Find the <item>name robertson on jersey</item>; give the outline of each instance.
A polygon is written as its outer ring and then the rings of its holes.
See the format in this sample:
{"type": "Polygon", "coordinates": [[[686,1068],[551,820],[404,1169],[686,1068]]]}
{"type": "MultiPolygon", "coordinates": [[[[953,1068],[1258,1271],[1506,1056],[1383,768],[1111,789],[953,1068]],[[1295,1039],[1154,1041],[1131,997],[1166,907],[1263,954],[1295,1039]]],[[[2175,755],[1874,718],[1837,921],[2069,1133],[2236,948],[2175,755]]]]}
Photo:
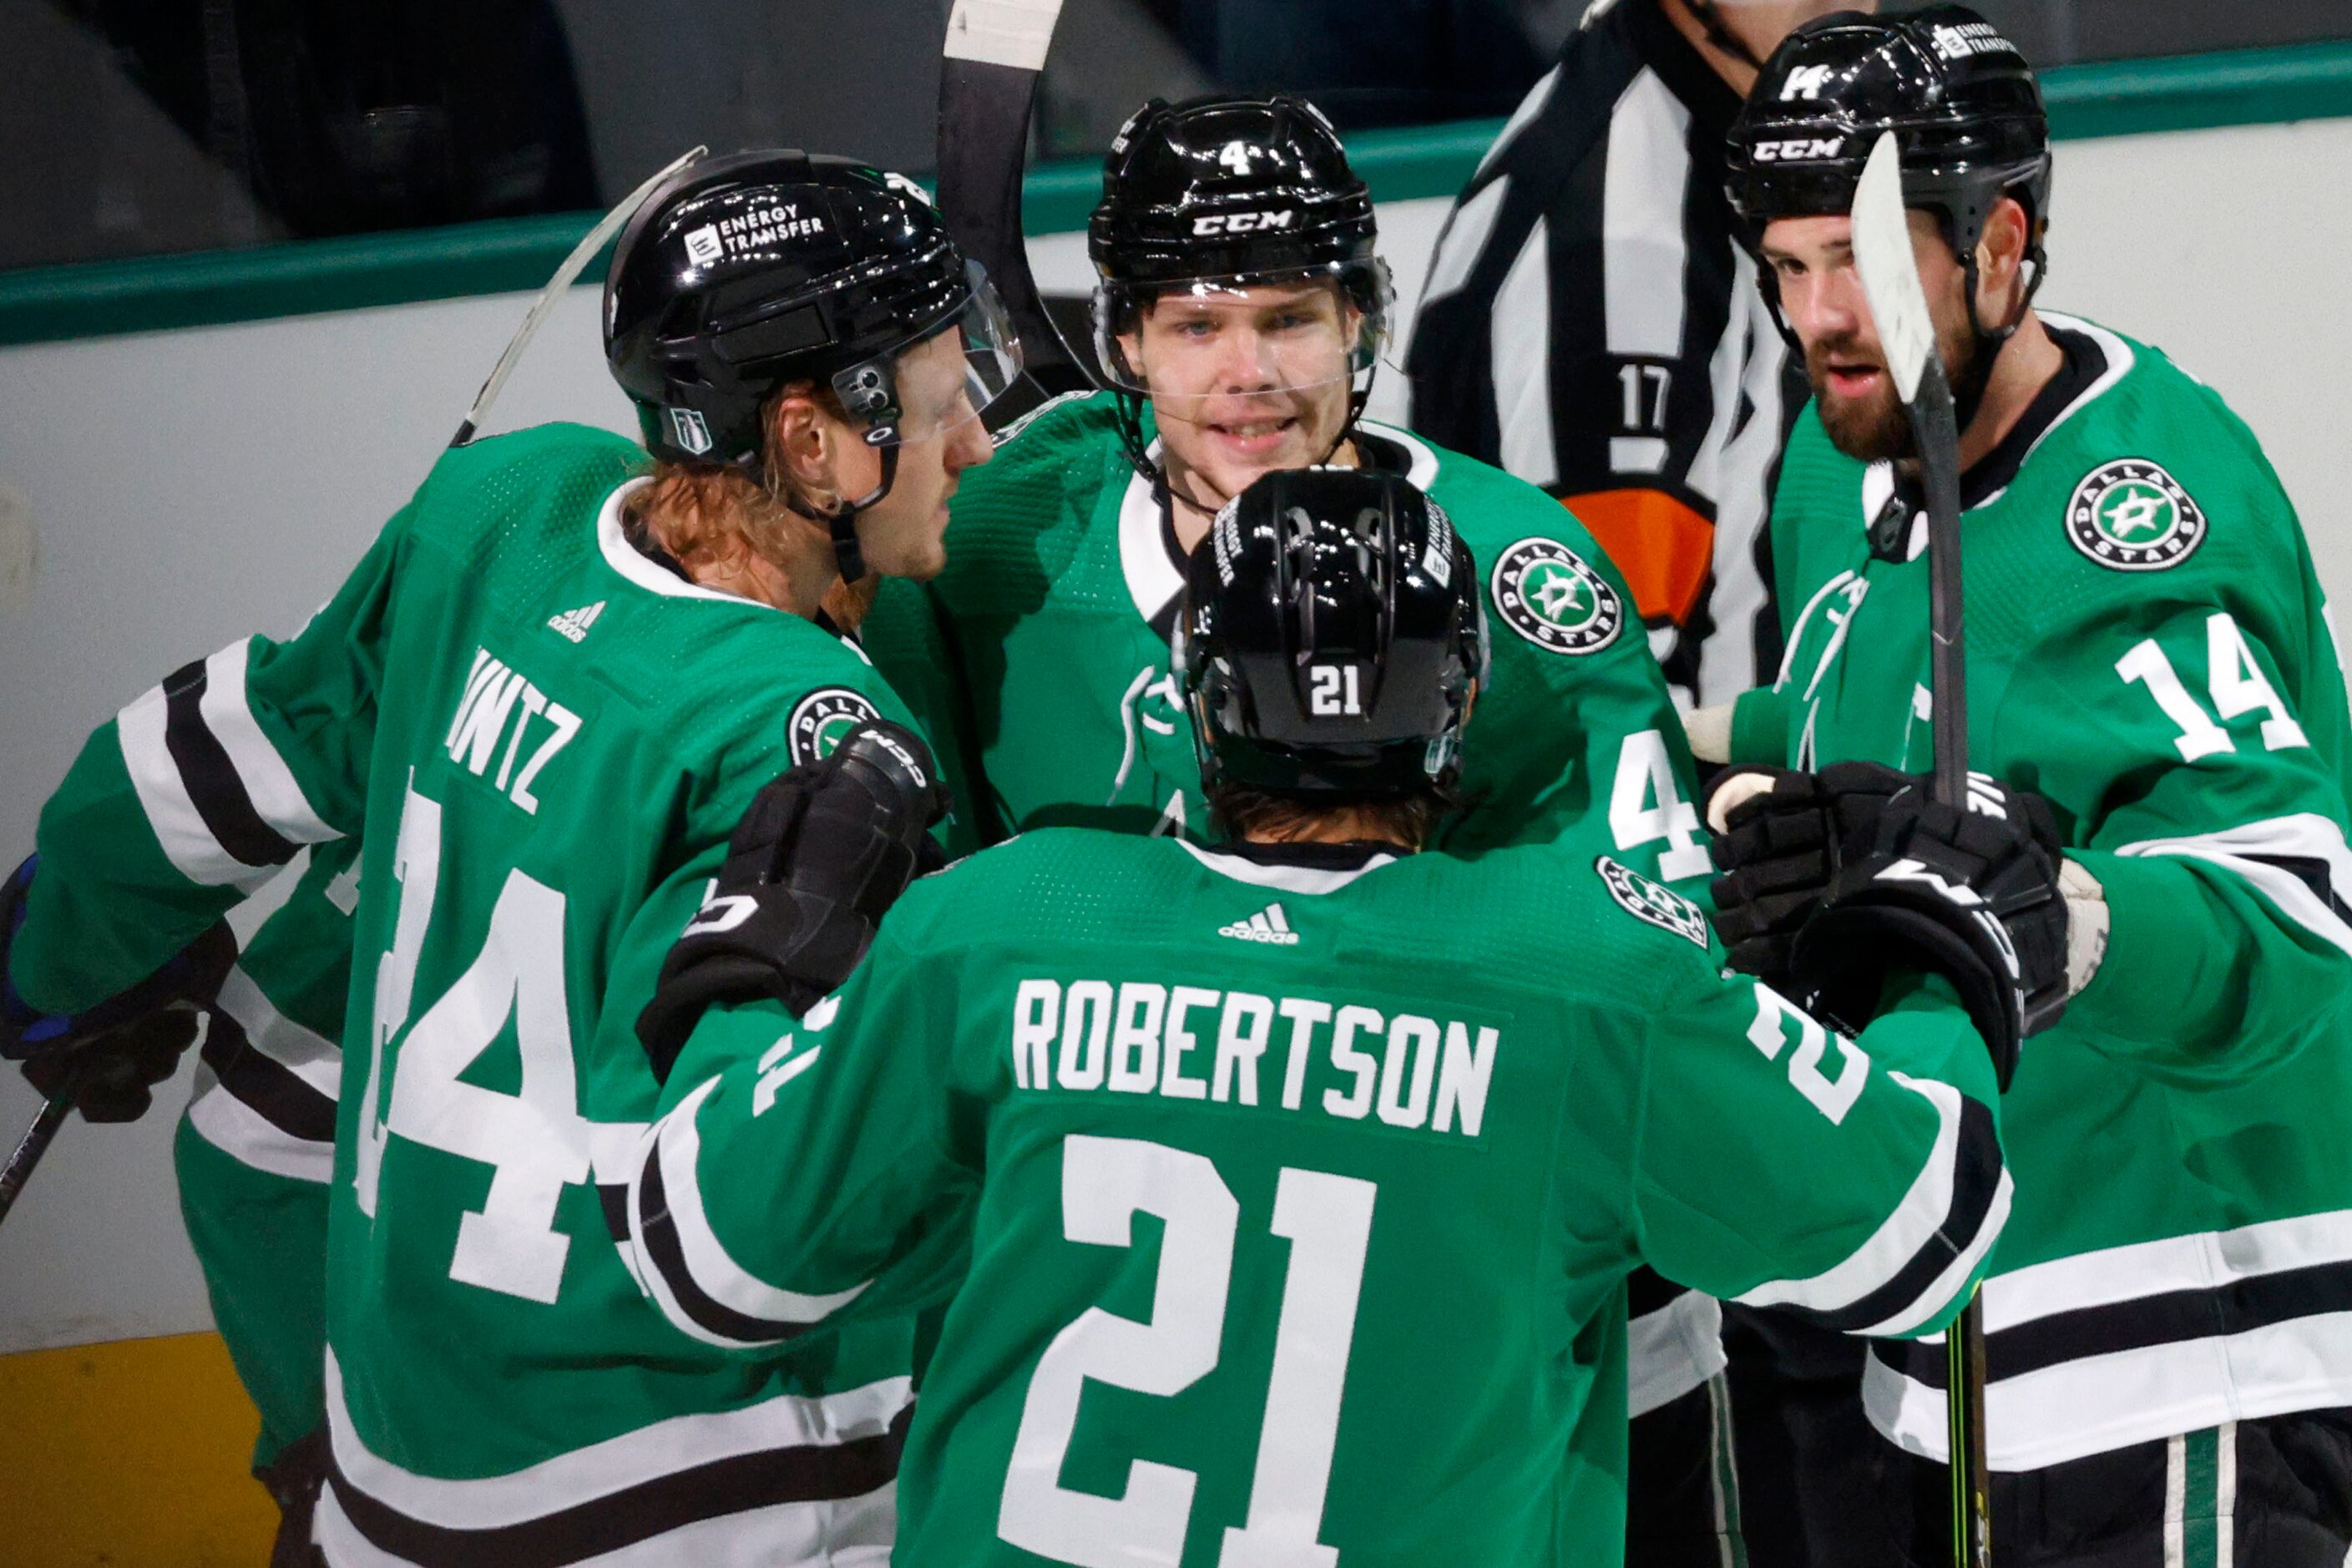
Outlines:
{"type": "Polygon", "coordinates": [[[1113,1093],[1312,1112],[1474,1140],[1479,1136],[1499,1039],[1499,1028],[1348,1004],[1144,982],[1027,980],[1018,984],[1009,1034],[1017,1088],[1113,1093]]]}
{"type": "Polygon", "coordinates": [[[477,776],[486,776],[492,761],[498,761],[494,786],[527,813],[536,814],[540,804],[530,788],[543,769],[577,735],[583,721],[576,714],[549,698],[520,672],[478,647],[444,744],[451,759],[477,776]],[[542,724],[535,737],[535,748],[525,752],[526,732],[542,724]]]}

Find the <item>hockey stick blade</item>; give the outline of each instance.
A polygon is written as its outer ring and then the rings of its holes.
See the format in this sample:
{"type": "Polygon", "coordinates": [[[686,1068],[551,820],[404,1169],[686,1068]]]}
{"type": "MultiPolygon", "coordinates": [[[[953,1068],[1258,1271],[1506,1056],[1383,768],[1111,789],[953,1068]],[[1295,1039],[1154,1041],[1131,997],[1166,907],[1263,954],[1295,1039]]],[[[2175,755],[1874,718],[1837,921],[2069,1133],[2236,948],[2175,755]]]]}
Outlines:
{"type": "Polygon", "coordinates": [[[1896,133],[1885,133],[1869,155],[1853,200],[1852,227],[1855,262],[1887,363],[1909,418],[1927,506],[1931,584],[1931,672],[1936,797],[1946,804],[1965,807],[1967,770],[1964,641],[1959,556],[1958,440],[1953,400],[1913,248],[1903,195],[1896,133]]]}
{"type": "Polygon", "coordinates": [[[698,145],[642,182],[583,236],[545,284],[480,389],[449,445],[454,448],[469,444],[522,353],[557,302],[597,253],[608,243],[656,186],[678,170],[707,153],[707,147],[698,145]]]}
{"type": "Polygon", "coordinates": [[[0,1166],[0,1223],[4,1221],[73,1108],[70,1089],[47,1100],[21,1138],[4,1168],[0,1166]]]}
{"type": "MultiPolygon", "coordinates": [[[[1048,315],[1033,278],[1024,242],[1022,196],[1030,123],[1037,88],[1063,0],[955,0],[943,48],[937,149],[939,202],[945,222],[967,252],[983,266],[1008,310],[1023,344],[1024,369],[1035,385],[1049,395],[1094,386],[1087,358],[1072,350],[1048,315]]],[[[1026,410],[1010,405],[1026,399],[1007,399],[1004,414],[1013,416],[1026,410]]]]}
{"type": "MultiPolygon", "coordinates": [[[[1852,241],[1857,268],[1892,376],[1906,405],[1927,505],[1935,797],[1948,805],[1967,808],[1965,657],[1958,494],[1958,444],[1955,407],[1911,240],[1895,133],[1888,132],[1872,150],[1856,189],[1852,213],[1852,241]]],[[[1985,1355],[1980,1300],[1975,1295],[1947,1333],[1947,1405],[1953,1558],[1956,1568],[1990,1568],[1990,1549],[1984,1414],[1985,1355]]]]}

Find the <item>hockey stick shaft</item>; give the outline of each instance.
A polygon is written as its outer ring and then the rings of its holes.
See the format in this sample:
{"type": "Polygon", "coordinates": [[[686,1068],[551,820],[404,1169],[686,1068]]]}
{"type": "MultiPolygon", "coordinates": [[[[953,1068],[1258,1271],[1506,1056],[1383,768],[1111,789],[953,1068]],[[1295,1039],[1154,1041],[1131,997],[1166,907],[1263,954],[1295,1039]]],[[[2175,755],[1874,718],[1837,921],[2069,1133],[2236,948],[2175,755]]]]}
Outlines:
{"type": "Polygon", "coordinates": [[[1023,180],[1033,108],[1062,0],[955,0],[943,50],[937,142],[938,197],[943,219],[967,252],[983,265],[1020,334],[1027,374],[1047,394],[1086,389],[1094,384],[1086,357],[1070,349],[1044,306],[1026,256],[1022,218],[1023,180]]]}
{"type": "Polygon", "coordinates": [[[0,1166],[0,1223],[4,1221],[73,1108],[72,1091],[69,1088],[49,1098],[24,1133],[4,1168],[0,1166]]]}
{"type": "Polygon", "coordinates": [[[582,237],[541,289],[485,381],[449,444],[454,449],[470,443],[527,346],[572,282],[635,212],[646,196],[663,181],[708,150],[698,145],[645,180],[582,237]]]}
{"type": "MultiPolygon", "coordinates": [[[[1960,811],[1968,808],[1968,762],[1963,576],[1961,567],[1958,442],[1956,410],[1910,239],[1895,135],[1888,132],[1870,153],[1853,204],[1853,240],[1856,265],[1892,374],[1906,407],[1927,501],[1929,572],[1930,663],[1934,799],[1960,811]]],[[[1953,1557],[1957,1568],[1990,1568],[1990,1537],[1984,1415],[1985,1362],[1981,1304],[1975,1294],[1947,1333],[1947,1402],[1953,1557]]]]}

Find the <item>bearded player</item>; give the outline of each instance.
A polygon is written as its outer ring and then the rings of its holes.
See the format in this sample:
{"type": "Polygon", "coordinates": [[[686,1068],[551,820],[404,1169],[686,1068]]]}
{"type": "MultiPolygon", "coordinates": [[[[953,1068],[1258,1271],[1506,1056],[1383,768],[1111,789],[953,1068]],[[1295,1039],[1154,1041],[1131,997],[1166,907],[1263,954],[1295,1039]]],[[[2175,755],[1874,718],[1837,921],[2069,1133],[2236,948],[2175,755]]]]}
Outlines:
{"type": "Polygon", "coordinates": [[[940,563],[946,499],[990,453],[980,411],[1018,372],[992,292],[918,189],[846,159],[751,152],[688,164],[631,217],[616,246],[604,303],[605,348],[645,442],[551,425],[478,442],[446,456],[342,587],[296,637],[246,639],[170,677],[100,731],[43,814],[38,860],[7,885],[1,1041],[30,1077],[120,1108],[170,1060],[129,1056],[84,1022],[308,845],[360,847],[361,876],[348,922],[324,861],[278,920],[315,923],[220,988],[241,1050],[217,1058],[183,1143],[185,1199],[213,1216],[285,1207],[289,1228],[265,1236],[212,1234],[215,1300],[238,1306],[293,1270],[275,1343],[262,1319],[225,1310],[248,1379],[317,1334],[299,1310],[316,1253],[257,1254],[257,1243],[290,1236],[307,1204],[324,1204],[327,1262],[317,1381],[257,1389],[279,1436],[295,1436],[312,1399],[330,1433],[314,1536],[331,1563],[882,1562],[916,1333],[911,1322],[854,1331],[814,1352],[750,1362],[677,1350],[605,1220],[614,1152],[633,1144],[658,1098],[663,1063],[635,1031],[667,952],[761,804],[866,868],[877,890],[842,898],[802,952],[827,985],[845,973],[915,857],[921,824],[887,840],[834,838],[772,793],[754,795],[779,771],[802,764],[866,783],[919,756],[919,742],[846,760],[834,749],[845,732],[907,711],[843,633],[844,586],[869,572],[928,576],[940,563]],[[306,1014],[328,953],[350,953],[333,1102],[331,1182],[274,1167],[291,1129],[269,1115],[290,1068],[317,1066],[333,1046],[260,1025],[274,997],[281,1014],[306,1014]]]}
{"type": "MultiPolygon", "coordinates": [[[[1909,431],[1853,259],[1848,210],[1864,160],[1886,130],[1898,134],[1914,245],[1959,410],[1970,764],[2014,790],[2037,792],[2063,835],[2073,938],[2064,1017],[2028,1047],[2002,1114],[2018,1198],[1984,1290],[1992,1542],[2000,1563],[2341,1565],[2352,1545],[2352,1180],[2341,1132],[2352,1106],[2352,862],[2344,792],[2352,732],[2327,614],[2295,513],[2252,434],[2218,396],[2144,342],[2034,307],[2051,210],[2048,131],[2033,73],[1998,30],[1961,6],[1874,19],[1837,16],[1803,27],[1775,55],[1734,132],[1730,187],[1815,389],[1788,448],[1773,522],[1790,646],[1776,685],[1740,700],[1732,725],[1701,724],[1738,759],[1778,765],[1717,786],[1720,922],[1737,965],[1769,976],[1842,854],[1832,819],[1864,827],[1893,778],[1930,765],[1926,531],[1909,431]]],[[[1862,1457],[1820,1454],[1810,1476],[1817,1563],[1943,1562],[1945,1426],[1941,1352],[1874,1345],[1858,1394],[1877,1436],[1862,1457]]]]}

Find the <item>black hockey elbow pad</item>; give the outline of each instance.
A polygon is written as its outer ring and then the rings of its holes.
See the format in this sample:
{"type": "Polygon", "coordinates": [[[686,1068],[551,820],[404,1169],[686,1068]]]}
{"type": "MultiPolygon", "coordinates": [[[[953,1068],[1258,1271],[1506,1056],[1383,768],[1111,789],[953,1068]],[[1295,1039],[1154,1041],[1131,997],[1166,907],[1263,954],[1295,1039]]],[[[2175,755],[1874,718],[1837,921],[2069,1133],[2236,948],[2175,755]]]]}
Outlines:
{"type": "Polygon", "coordinates": [[[927,829],[945,814],[949,797],[922,739],[900,725],[876,721],[855,729],[826,758],[793,768],[760,790],[730,838],[729,853],[709,896],[667,957],[653,997],[638,1016],[636,1029],[657,1076],[665,1079],[703,1012],[710,1005],[773,998],[798,1016],[844,983],[862,958],[884,913],[916,876],[936,863],[927,829]]]}
{"type": "Polygon", "coordinates": [[[1842,1028],[1858,1031],[1880,1009],[1885,980],[1900,971],[1939,973],[1952,984],[1990,1053],[2000,1089],[2010,1086],[2022,1040],[2058,1021],[2067,999],[2067,910],[2058,885],[2063,847],[2046,801],[1971,774],[1969,807],[1960,810],[1930,801],[1923,784],[1907,789],[1885,804],[1864,844],[1852,842],[1819,910],[1798,932],[1790,954],[1790,980],[1806,1005],[1842,1028]]]}

